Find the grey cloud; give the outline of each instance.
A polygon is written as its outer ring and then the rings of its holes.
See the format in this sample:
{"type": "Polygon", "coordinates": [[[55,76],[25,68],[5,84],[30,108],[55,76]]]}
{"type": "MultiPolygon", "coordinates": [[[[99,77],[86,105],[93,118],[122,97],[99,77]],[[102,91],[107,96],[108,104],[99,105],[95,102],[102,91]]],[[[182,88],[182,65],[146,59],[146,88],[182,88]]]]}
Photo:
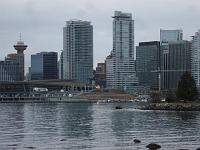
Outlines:
{"type": "Polygon", "coordinates": [[[193,35],[200,27],[200,20],[198,19],[200,15],[200,1],[196,0],[122,0],[49,0],[8,0],[4,1],[0,1],[0,56],[1,59],[9,52],[14,52],[12,45],[18,40],[18,32],[22,32],[23,39],[29,46],[26,52],[26,62],[28,67],[30,64],[30,54],[42,51],[55,51],[59,52],[62,48],[62,29],[68,19],[79,19],[91,21],[94,27],[94,62],[95,64],[100,61],[104,61],[105,58],[109,53],[112,48],[112,17],[114,9],[133,13],[135,21],[135,45],[137,45],[139,41],[159,40],[159,32],[160,28],[165,28],[169,29],[178,28],[182,28],[184,31],[185,38],[189,39],[189,36],[193,35]]]}

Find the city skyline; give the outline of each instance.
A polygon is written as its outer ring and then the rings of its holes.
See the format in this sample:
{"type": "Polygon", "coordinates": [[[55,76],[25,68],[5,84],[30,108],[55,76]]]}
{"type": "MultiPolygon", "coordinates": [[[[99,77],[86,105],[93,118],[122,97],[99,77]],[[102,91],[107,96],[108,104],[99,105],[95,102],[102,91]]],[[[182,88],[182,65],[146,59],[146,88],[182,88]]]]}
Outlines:
{"type": "Polygon", "coordinates": [[[99,149],[104,150],[113,149],[160,149],[165,150],[186,149],[200,150],[200,140],[199,136],[200,126],[200,22],[200,0],[63,0],[0,0],[0,128],[0,149],[37,149],[45,150],[54,149],[58,150],[99,149]]]}
{"type": "Polygon", "coordinates": [[[96,62],[103,62],[112,49],[112,21],[111,17],[114,10],[119,10],[125,12],[129,12],[133,14],[133,18],[135,21],[135,46],[137,46],[139,42],[146,41],[159,40],[159,32],[160,28],[167,29],[183,29],[184,33],[184,39],[189,39],[199,28],[200,21],[196,19],[200,13],[197,6],[200,6],[200,2],[192,0],[193,1],[181,1],[181,6],[179,1],[165,0],[161,1],[155,0],[151,0],[152,3],[145,5],[144,0],[140,1],[134,1],[128,0],[124,2],[116,0],[104,1],[95,1],[87,0],[79,1],[78,5],[76,1],[65,2],[64,0],[59,0],[57,3],[44,0],[39,2],[30,0],[24,1],[19,0],[15,1],[8,0],[8,1],[0,1],[0,17],[1,21],[0,23],[1,27],[0,42],[1,47],[0,49],[1,53],[0,57],[1,61],[5,57],[7,53],[11,53],[15,50],[11,46],[18,40],[19,32],[22,32],[22,40],[26,42],[29,46],[25,54],[26,56],[26,67],[30,66],[30,55],[42,51],[55,51],[60,53],[62,49],[62,26],[65,21],[71,19],[78,19],[91,21],[94,27],[94,66],[96,66],[96,62]]]}

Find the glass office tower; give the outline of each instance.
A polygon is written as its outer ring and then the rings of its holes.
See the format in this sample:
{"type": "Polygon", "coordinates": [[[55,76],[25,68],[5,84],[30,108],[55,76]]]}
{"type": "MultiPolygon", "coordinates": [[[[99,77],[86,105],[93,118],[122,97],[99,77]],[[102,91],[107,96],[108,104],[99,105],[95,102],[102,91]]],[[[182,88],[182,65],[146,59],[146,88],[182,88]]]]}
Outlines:
{"type": "Polygon", "coordinates": [[[54,79],[58,79],[58,73],[57,56],[57,52],[42,52],[34,55],[31,55],[31,80],[43,80],[54,79]]]}

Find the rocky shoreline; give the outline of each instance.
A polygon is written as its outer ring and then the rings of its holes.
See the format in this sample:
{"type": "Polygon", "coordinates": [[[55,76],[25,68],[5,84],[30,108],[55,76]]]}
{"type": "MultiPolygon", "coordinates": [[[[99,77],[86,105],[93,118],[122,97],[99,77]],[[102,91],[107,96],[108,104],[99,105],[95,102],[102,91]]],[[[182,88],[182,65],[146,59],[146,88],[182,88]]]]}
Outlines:
{"type": "Polygon", "coordinates": [[[191,103],[187,102],[188,103],[151,103],[145,104],[147,105],[141,108],[143,110],[164,110],[179,111],[200,111],[200,103],[192,102],[191,103]]]}

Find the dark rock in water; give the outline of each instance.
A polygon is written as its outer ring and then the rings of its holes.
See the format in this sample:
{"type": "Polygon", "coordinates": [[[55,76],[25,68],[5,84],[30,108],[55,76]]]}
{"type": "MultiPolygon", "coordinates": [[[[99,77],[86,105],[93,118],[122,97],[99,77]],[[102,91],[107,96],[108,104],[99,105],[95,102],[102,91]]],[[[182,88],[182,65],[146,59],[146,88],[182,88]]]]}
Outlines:
{"type": "Polygon", "coordinates": [[[62,139],[59,141],[66,141],[66,139],[62,139]]]}
{"type": "Polygon", "coordinates": [[[200,147],[196,149],[196,150],[200,150],[200,147]]]}
{"type": "Polygon", "coordinates": [[[188,149],[177,149],[180,150],[190,150],[188,149]]]}
{"type": "Polygon", "coordinates": [[[161,148],[161,146],[155,143],[151,143],[146,146],[146,147],[150,149],[148,150],[156,150],[161,148]]]}
{"type": "Polygon", "coordinates": [[[9,144],[11,145],[7,145],[10,146],[18,146],[18,144],[9,144]]]}
{"type": "Polygon", "coordinates": [[[115,109],[122,109],[122,107],[120,106],[116,106],[115,109]]]}
{"type": "Polygon", "coordinates": [[[29,147],[25,147],[23,148],[32,149],[36,149],[36,147],[28,146],[29,147]]]}
{"type": "Polygon", "coordinates": [[[141,141],[137,139],[134,139],[134,143],[141,143],[141,141]]]}

